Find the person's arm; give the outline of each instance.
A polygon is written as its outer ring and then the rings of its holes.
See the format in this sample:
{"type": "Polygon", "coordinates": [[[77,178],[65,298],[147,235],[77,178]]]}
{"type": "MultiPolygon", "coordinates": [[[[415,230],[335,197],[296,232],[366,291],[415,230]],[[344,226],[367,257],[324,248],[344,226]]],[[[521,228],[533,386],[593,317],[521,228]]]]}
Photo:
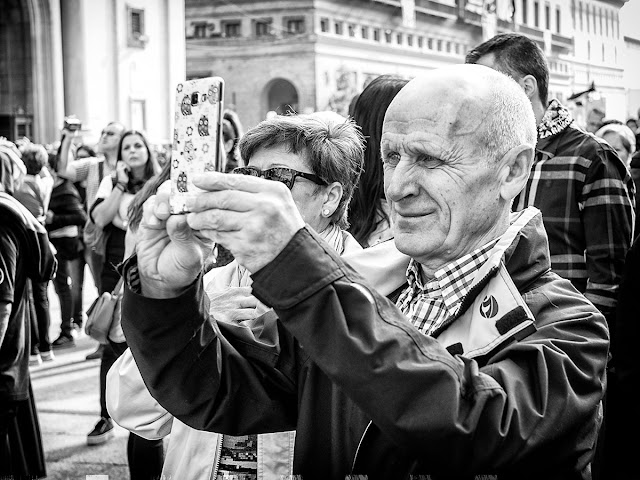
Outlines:
{"type": "Polygon", "coordinates": [[[224,323],[209,320],[201,276],[178,297],[160,299],[146,297],[133,290],[139,285],[137,261],[135,255],[125,262],[124,271],[126,281],[122,309],[122,324],[126,338],[139,370],[151,395],[170,413],[192,428],[234,435],[290,430],[296,426],[297,398],[295,348],[293,339],[281,331],[274,313],[270,311],[257,320],[254,327],[246,324],[224,323]]]}
{"type": "Polygon", "coordinates": [[[12,309],[12,305],[11,303],[0,300],[0,346],[2,346],[4,339],[8,326],[9,317],[11,313],[12,309]]]}
{"type": "Polygon", "coordinates": [[[118,180],[115,186],[113,186],[111,177],[107,176],[102,181],[99,188],[94,205],[90,210],[90,216],[95,224],[103,228],[112,222],[116,216],[121,202],[123,198],[126,186],[126,182],[122,182],[118,180]]]}
{"type": "Polygon", "coordinates": [[[252,275],[254,295],[265,304],[273,306],[283,325],[302,345],[311,358],[373,421],[382,432],[407,454],[432,460],[433,471],[483,471],[490,466],[540,461],[532,452],[549,449],[566,464],[568,455],[574,458],[580,430],[595,426],[597,406],[603,394],[604,373],[608,348],[608,333],[603,317],[566,282],[555,277],[553,286],[526,294],[536,299],[536,332],[504,349],[482,369],[475,361],[452,355],[434,338],[421,334],[393,304],[372,289],[313,233],[306,229],[298,232],[276,259],[252,275]]]}
{"type": "Polygon", "coordinates": [[[87,177],[81,178],[77,178],[76,165],[71,151],[71,147],[75,133],[67,129],[63,129],[58,159],[57,161],[56,170],[61,177],[66,178],[74,182],[77,181],[83,180],[87,177]]]}
{"type": "Polygon", "coordinates": [[[599,144],[591,155],[591,165],[586,174],[580,198],[582,209],[582,222],[584,230],[587,276],[587,283],[585,295],[608,319],[614,314],[617,301],[618,291],[624,270],[625,258],[631,244],[634,225],[634,196],[635,192],[632,178],[615,152],[610,147],[599,144]]]}
{"type": "Polygon", "coordinates": [[[52,231],[66,226],[73,225],[82,226],[86,223],[87,215],[83,208],[78,204],[80,208],[69,212],[70,213],[56,213],[49,210],[51,213],[48,217],[47,226],[48,230],[52,231]]]}
{"type": "Polygon", "coordinates": [[[17,239],[13,233],[4,225],[0,225],[0,323],[0,347],[3,345],[14,300],[14,287],[16,267],[17,249],[17,239]]]}
{"type": "Polygon", "coordinates": [[[128,348],[116,361],[110,369],[107,375],[106,400],[107,409],[114,421],[124,428],[142,437],[150,440],[163,438],[171,432],[173,417],[151,396],[144,383],[130,350],[128,348]]]}
{"type": "Polygon", "coordinates": [[[43,193],[43,204],[45,213],[49,208],[52,192],[54,185],[54,180],[48,168],[44,167],[40,173],[41,188],[43,193]]]}

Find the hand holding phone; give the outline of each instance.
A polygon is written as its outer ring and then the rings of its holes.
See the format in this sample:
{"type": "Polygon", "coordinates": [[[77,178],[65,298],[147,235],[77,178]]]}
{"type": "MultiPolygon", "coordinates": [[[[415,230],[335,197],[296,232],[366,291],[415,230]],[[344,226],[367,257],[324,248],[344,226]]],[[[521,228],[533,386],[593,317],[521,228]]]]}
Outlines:
{"type": "Polygon", "coordinates": [[[208,171],[222,171],[221,151],[224,81],[221,77],[209,77],[182,82],[177,85],[175,97],[175,120],[170,177],[171,181],[170,212],[173,214],[189,212],[185,200],[202,191],[193,185],[192,180],[195,175],[208,171]]]}
{"type": "Polygon", "coordinates": [[[119,161],[116,166],[116,179],[118,184],[127,184],[129,180],[129,168],[123,161],[119,161]]]}

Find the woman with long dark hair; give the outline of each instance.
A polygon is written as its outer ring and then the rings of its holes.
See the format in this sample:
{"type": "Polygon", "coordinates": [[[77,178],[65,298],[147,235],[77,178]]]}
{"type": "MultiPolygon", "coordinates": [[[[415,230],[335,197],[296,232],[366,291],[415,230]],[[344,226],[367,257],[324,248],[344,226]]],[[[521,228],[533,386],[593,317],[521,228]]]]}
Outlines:
{"type": "MultiPolygon", "coordinates": [[[[121,277],[115,268],[125,257],[125,238],[129,222],[129,207],[134,200],[135,195],[142,190],[146,183],[160,171],[143,132],[130,130],[123,133],[119,146],[115,173],[103,179],[89,214],[96,225],[102,228],[108,236],[100,284],[100,294],[112,291],[121,277]]],[[[110,344],[105,346],[102,357],[100,372],[100,398],[101,418],[87,438],[87,444],[94,445],[103,443],[113,436],[113,424],[106,407],[105,394],[107,372],[122,351],[117,352],[110,344]]],[[[159,473],[162,465],[162,443],[152,442],[145,445],[146,440],[139,438],[142,445],[141,454],[130,455],[130,470],[139,464],[143,470],[150,472],[148,476],[132,476],[132,479],[154,478],[155,474],[150,471],[154,469],[159,473]],[[136,457],[135,465],[131,465],[131,459],[136,457]]],[[[128,443],[130,450],[132,442],[128,443]]]]}
{"type": "Polygon", "coordinates": [[[373,80],[358,96],[353,109],[353,121],[360,126],[366,142],[364,169],[349,206],[349,231],[364,248],[368,247],[385,240],[391,238],[388,209],[384,195],[383,174],[383,167],[380,152],[380,144],[384,117],[388,106],[408,80],[394,75],[381,75],[373,80]]]}

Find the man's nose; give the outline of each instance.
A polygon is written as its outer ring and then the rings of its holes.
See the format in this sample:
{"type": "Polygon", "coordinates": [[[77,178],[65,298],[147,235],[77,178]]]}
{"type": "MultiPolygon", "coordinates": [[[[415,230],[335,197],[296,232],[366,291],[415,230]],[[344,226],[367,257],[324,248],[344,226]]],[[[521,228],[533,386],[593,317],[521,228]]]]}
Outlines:
{"type": "Polygon", "coordinates": [[[385,176],[385,182],[387,187],[385,193],[388,200],[395,202],[397,202],[405,198],[416,194],[417,188],[412,173],[408,168],[407,162],[401,160],[393,170],[388,170],[385,176]]]}

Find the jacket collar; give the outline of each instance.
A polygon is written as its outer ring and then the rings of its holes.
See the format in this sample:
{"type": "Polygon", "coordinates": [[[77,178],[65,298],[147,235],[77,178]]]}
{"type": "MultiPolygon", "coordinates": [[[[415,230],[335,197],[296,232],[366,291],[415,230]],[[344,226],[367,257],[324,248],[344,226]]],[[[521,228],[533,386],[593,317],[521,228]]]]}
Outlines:
{"type": "Polygon", "coordinates": [[[489,259],[478,271],[470,288],[459,309],[458,314],[447,319],[439,329],[434,332],[432,336],[437,337],[467,311],[476,300],[480,293],[503,266],[515,288],[519,291],[523,291],[541,275],[551,268],[547,236],[544,229],[541,212],[536,207],[529,207],[521,211],[511,213],[510,226],[490,252],[489,259]]]}

